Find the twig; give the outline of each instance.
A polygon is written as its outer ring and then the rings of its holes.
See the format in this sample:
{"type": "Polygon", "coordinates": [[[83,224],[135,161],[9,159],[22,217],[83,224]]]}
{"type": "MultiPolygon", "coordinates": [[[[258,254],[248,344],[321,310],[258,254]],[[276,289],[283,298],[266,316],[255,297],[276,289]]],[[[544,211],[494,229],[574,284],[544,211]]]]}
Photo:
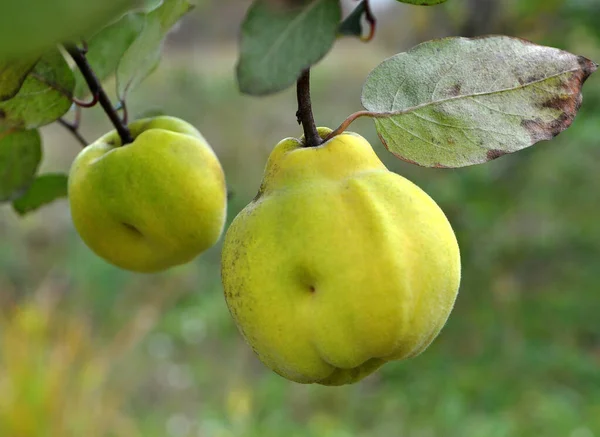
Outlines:
{"type": "Polygon", "coordinates": [[[296,114],[299,125],[302,124],[304,132],[304,143],[305,147],[315,147],[321,144],[323,141],[319,135],[316,127],[312,110],[310,91],[310,69],[306,69],[302,73],[297,82],[297,90],[298,110],[296,114]]]}
{"type": "Polygon", "coordinates": [[[128,109],[126,103],[127,102],[123,99],[121,99],[120,102],[120,108],[122,112],[122,116],[121,118],[123,123],[126,125],[128,124],[128,109]]]}
{"type": "Polygon", "coordinates": [[[78,123],[71,123],[62,118],[60,118],[56,121],[60,124],[68,130],[69,130],[82,146],[82,147],[86,147],[89,143],[87,141],[81,134],[78,129],[78,123]]]}
{"type": "Polygon", "coordinates": [[[127,126],[122,121],[103,88],[95,73],[88,62],[85,53],[85,49],[80,49],[73,44],[65,44],[65,49],[73,59],[86,81],[93,96],[98,96],[98,101],[104,110],[114,126],[121,139],[122,145],[128,144],[133,142],[132,136],[127,126]]]}
{"type": "Polygon", "coordinates": [[[75,97],[72,97],[71,100],[79,107],[91,108],[97,104],[99,100],[99,96],[97,94],[93,94],[92,96],[92,100],[88,102],[82,101],[75,97]]]}

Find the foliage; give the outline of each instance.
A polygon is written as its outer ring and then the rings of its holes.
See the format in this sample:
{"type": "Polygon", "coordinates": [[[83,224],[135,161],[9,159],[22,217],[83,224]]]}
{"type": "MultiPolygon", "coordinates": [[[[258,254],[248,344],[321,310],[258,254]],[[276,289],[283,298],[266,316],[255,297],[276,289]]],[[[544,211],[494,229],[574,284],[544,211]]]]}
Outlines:
{"type": "MultiPolygon", "coordinates": [[[[86,430],[106,428],[119,435],[121,423],[134,423],[144,437],[231,436],[344,436],[371,437],[441,435],[451,437],[510,436],[588,437],[600,434],[600,394],[597,315],[600,309],[597,290],[600,238],[597,223],[600,146],[597,135],[600,95],[599,82],[592,77],[585,89],[585,103],[572,129],[546,144],[486,164],[456,171],[423,169],[400,162],[380,148],[388,167],[414,180],[433,196],[449,215],[462,245],[466,276],[454,315],[439,340],[419,359],[389,366],[362,384],[337,390],[293,385],[263,370],[236,333],[223,301],[218,278],[218,247],[191,265],[166,274],[148,277],[131,276],[98,260],[75,238],[63,201],[18,220],[8,206],[0,206],[0,300],[4,309],[12,299],[26,311],[43,312],[37,304],[25,304],[25,297],[41,284],[55,294],[65,294],[65,300],[44,326],[55,327],[41,337],[20,333],[16,351],[4,355],[8,343],[0,345],[0,374],[20,383],[35,395],[5,411],[51,424],[64,418],[52,404],[39,400],[79,398],[81,405],[68,400],[75,417],[93,417],[83,426],[86,430]],[[142,345],[120,363],[94,398],[82,395],[84,385],[75,384],[88,366],[118,361],[111,351],[112,339],[154,293],[180,297],[174,308],[155,307],[161,322],[142,345]],[[77,365],[66,367],[64,352],[73,349],[68,338],[83,338],[77,365]],[[9,373],[5,361],[6,356],[24,358],[9,373]],[[40,355],[43,363],[58,362],[44,372],[31,361],[40,355]],[[39,355],[18,353],[26,345],[38,346],[39,355]],[[49,396],[50,376],[64,382],[49,396]],[[96,408],[107,415],[85,415],[96,408]]],[[[230,217],[251,199],[272,142],[296,130],[292,93],[286,91],[263,101],[238,98],[230,70],[233,63],[228,41],[212,50],[210,62],[190,63],[198,55],[195,50],[172,51],[154,76],[129,98],[130,113],[137,114],[156,106],[200,125],[223,161],[233,195],[230,205],[230,217]]],[[[499,2],[521,6],[503,14],[511,25],[509,34],[540,37],[540,41],[591,57],[600,56],[596,1],[524,1],[499,2]]],[[[358,100],[358,91],[370,65],[376,65],[388,52],[376,43],[366,50],[355,41],[347,41],[315,70],[313,96],[320,124],[334,126],[358,100]]],[[[73,154],[68,137],[52,127],[45,129],[45,171],[66,171],[73,154]]],[[[92,111],[85,131],[96,134],[106,131],[107,123],[92,111]]],[[[0,319],[0,335],[17,332],[14,314],[0,319]]],[[[9,99],[28,68],[26,62],[12,77],[12,89],[3,94],[9,99]]],[[[453,7],[449,1],[446,7],[426,8],[431,28],[438,11],[453,7]]],[[[357,121],[357,129],[367,131],[373,145],[377,140],[375,131],[357,121]]],[[[408,15],[393,27],[411,29],[408,15]]],[[[0,420],[0,435],[12,435],[4,430],[13,422],[0,420]]],[[[111,79],[119,60],[115,61],[103,77],[111,79]]],[[[232,12],[222,2],[223,16],[232,12]]],[[[113,45],[121,51],[129,42],[113,45]]]]}
{"type": "Polygon", "coordinates": [[[499,36],[472,40],[463,38],[447,38],[422,44],[405,53],[394,56],[381,64],[370,73],[363,88],[362,101],[366,109],[376,114],[375,123],[381,139],[390,151],[406,161],[432,167],[459,167],[490,161],[508,153],[517,151],[543,140],[551,139],[571,125],[581,100],[581,86],[597,68],[591,61],[552,48],[542,47],[517,39],[499,36]]]}
{"type": "MultiPolygon", "coordinates": [[[[31,55],[27,49],[16,62],[12,57],[0,63],[0,144],[0,201],[17,201],[14,206],[19,213],[24,214],[63,196],[56,178],[42,177],[35,179],[40,159],[40,136],[34,129],[53,123],[66,114],[73,105],[73,96],[83,97],[89,93],[86,81],[78,69],[73,70],[60,50],[45,45],[31,55]],[[34,192],[25,191],[31,184],[34,192]]],[[[115,22],[109,22],[108,26],[96,33],[91,31],[96,29],[91,24],[87,23],[91,37],[86,48],[90,63],[98,80],[105,80],[115,74],[117,79],[117,94],[123,103],[130,90],[134,88],[155,69],[158,63],[163,39],[180,18],[193,8],[193,4],[186,0],[119,1],[108,2],[107,6],[128,5],[131,10],[115,22]]],[[[59,11],[77,14],[79,24],[84,23],[88,13],[99,13],[97,7],[77,7],[67,0],[52,5],[59,11]]],[[[15,5],[5,4],[0,11],[3,17],[13,14],[20,20],[35,20],[15,5]]],[[[62,41],[57,35],[51,34],[47,38],[56,42],[62,41]]]]}

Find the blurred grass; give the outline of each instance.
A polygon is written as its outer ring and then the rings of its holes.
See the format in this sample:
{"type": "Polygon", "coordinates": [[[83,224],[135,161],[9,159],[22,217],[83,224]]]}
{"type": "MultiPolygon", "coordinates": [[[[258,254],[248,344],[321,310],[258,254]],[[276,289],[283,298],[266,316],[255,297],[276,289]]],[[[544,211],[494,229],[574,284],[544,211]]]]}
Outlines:
{"type": "MultiPolygon", "coordinates": [[[[60,202],[20,220],[6,207],[0,207],[0,303],[5,310],[0,327],[0,437],[89,436],[256,437],[436,437],[600,437],[600,289],[597,270],[600,265],[600,174],[599,170],[600,78],[592,77],[585,88],[584,105],[572,128],[553,140],[482,166],[457,170],[420,169],[397,160],[382,147],[369,120],[358,120],[351,128],[366,136],[389,167],[423,187],[442,206],[456,230],[463,256],[463,282],[456,308],[442,334],[424,354],[406,362],[392,363],[360,384],[339,388],[296,385],[264,369],[239,336],[224,304],[219,277],[219,245],[190,264],[159,275],[135,275],[115,269],[93,255],[74,234],[66,202],[60,202]],[[102,383],[85,384],[88,369],[98,369],[102,383]],[[26,398],[11,397],[7,384],[26,398]],[[127,347],[114,348],[125,337],[127,347]]],[[[238,95],[234,81],[235,44],[227,43],[209,46],[171,47],[161,67],[129,100],[130,111],[136,116],[154,108],[188,120],[200,128],[221,158],[233,196],[229,205],[229,220],[254,197],[269,151],[281,138],[301,134],[295,120],[294,89],[262,100],[238,95]]],[[[344,40],[313,72],[315,114],[319,124],[334,127],[360,106],[360,87],[368,71],[394,51],[384,44],[365,45],[344,40]]],[[[79,146],[57,126],[45,129],[45,170],[67,170],[79,146]]],[[[562,48],[599,60],[600,44],[587,30],[574,22],[566,33],[546,35],[562,48]]],[[[101,113],[88,111],[83,131],[91,140],[110,128],[101,113]]]]}

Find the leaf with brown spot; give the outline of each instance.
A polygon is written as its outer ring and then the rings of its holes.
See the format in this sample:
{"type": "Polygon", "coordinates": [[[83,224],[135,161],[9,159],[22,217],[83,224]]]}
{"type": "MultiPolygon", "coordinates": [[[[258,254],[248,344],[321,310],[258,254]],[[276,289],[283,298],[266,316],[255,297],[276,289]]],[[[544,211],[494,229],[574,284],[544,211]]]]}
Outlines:
{"type": "Polygon", "coordinates": [[[426,42],[405,53],[399,54],[383,62],[370,73],[363,89],[362,99],[363,105],[374,119],[379,136],[388,149],[403,160],[429,167],[459,167],[482,163],[530,146],[539,141],[551,139],[571,125],[581,105],[583,83],[598,68],[594,62],[555,48],[540,46],[524,40],[503,36],[472,38],[448,38],[426,42]]]}

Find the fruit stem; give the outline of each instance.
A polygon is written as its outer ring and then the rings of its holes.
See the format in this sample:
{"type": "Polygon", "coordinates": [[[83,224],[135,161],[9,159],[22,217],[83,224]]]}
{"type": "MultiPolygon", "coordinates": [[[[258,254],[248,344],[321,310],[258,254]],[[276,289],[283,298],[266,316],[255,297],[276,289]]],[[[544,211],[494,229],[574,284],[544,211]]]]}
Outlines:
{"type": "Polygon", "coordinates": [[[70,43],[64,45],[65,49],[73,59],[75,63],[81,72],[93,96],[100,104],[114,126],[121,139],[122,146],[133,142],[133,138],[127,126],[120,118],[92,68],[85,55],[86,49],[80,49],[75,45],[70,43]]]}
{"type": "Polygon", "coordinates": [[[352,114],[345,119],[340,126],[330,133],[323,141],[327,141],[332,138],[344,132],[349,126],[353,122],[357,119],[361,117],[368,117],[377,118],[378,114],[370,111],[362,110],[364,111],[359,111],[352,114]]]}
{"type": "Polygon", "coordinates": [[[304,132],[304,147],[315,147],[320,145],[323,141],[318,132],[315,123],[312,108],[310,92],[310,69],[305,69],[302,73],[297,82],[297,90],[298,110],[296,114],[298,123],[302,124],[304,132]]]}

